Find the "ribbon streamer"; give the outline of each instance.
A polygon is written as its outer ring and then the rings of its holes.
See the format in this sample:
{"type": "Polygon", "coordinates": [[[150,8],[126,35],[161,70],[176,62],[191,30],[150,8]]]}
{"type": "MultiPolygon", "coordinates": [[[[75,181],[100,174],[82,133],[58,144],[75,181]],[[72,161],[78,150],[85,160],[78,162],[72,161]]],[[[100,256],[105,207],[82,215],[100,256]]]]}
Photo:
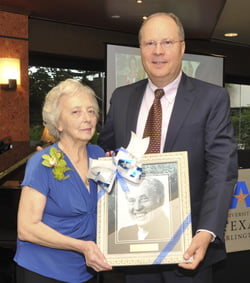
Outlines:
{"type": "Polygon", "coordinates": [[[190,213],[182,223],[179,228],[176,232],[172,238],[167,244],[158,256],[153,263],[154,264],[160,264],[162,261],[174,247],[177,243],[184,232],[191,222],[191,215],[190,213]]]}

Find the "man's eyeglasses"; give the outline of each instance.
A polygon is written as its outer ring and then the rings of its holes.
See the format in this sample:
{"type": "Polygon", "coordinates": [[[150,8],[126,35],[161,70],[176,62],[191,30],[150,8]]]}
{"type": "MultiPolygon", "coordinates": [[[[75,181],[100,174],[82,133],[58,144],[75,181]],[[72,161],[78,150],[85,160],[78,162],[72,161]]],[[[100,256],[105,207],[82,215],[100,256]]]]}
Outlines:
{"type": "Polygon", "coordinates": [[[150,40],[152,41],[149,41],[142,43],[142,46],[147,49],[150,50],[152,50],[158,46],[159,43],[161,47],[161,48],[165,49],[169,49],[173,47],[174,44],[179,42],[183,42],[185,40],[180,40],[176,41],[170,40],[156,41],[150,40]]]}

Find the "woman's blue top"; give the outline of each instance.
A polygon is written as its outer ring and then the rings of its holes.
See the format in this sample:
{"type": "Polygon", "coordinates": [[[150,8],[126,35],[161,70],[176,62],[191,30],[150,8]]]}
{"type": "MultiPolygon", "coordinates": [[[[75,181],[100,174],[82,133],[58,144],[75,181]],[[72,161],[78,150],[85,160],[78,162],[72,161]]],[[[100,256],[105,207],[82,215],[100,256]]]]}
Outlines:
{"type": "MultiPolygon", "coordinates": [[[[87,189],[84,183],[70,161],[66,154],[64,156],[67,166],[73,170],[66,171],[65,175],[69,175],[69,179],[59,180],[55,179],[52,172],[52,168],[42,165],[42,154],[49,154],[50,148],[54,147],[58,148],[58,143],[55,144],[41,151],[34,154],[29,160],[26,167],[24,179],[21,186],[30,186],[46,196],[47,200],[43,215],[42,221],[46,224],[62,234],[78,239],[89,241],[96,241],[96,235],[97,199],[97,184],[92,180],[90,180],[90,190],[87,189]]],[[[80,283],[89,280],[95,273],[92,269],[87,267],[83,254],[74,251],[49,248],[17,239],[17,248],[14,260],[21,266],[29,270],[47,277],[71,283],[80,283]]],[[[88,157],[94,159],[104,156],[104,151],[98,145],[87,145],[88,157]]]]}

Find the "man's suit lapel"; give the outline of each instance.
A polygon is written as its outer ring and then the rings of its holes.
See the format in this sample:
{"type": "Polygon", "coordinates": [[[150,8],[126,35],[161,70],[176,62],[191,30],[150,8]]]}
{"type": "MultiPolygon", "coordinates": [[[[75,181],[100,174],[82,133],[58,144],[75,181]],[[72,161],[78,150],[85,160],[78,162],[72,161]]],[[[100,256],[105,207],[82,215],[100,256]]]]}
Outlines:
{"type": "Polygon", "coordinates": [[[127,115],[127,119],[126,130],[129,131],[129,135],[131,131],[136,132],[137,121],[141,104],[145,90],[148,80],[146,79],[147,80],[143,80],[141,84],[137,86],[136,87],[135,89],[131,91],[129,101],[129,115],[127,115]]]}
{"type": "MultiPolygon", "coordinates": [[[[175,103],[170,120],[164,149],[164,152],[169,151],[173,148],[175,140],[182,125],[186,118],[186,116],[189,112],[192,106],[193,102],[195,98],[195,93],[193,90],[193,86],[190,79],[184,74],[182,74],[182,78],[176,95],[175,103]]],[[[142,100],[148,80],[146,79],[141,82],[137,87],[130,91],[129,106],[129,115],[127,115],[127,120],[125,128],[128,138],[128,142],[130,138],[131,131],[136,132],[137,121],[142,100]]]]}
{"type": "Polygon", "coordinates": [[[195,98],[195,93],[193,90],[193,86],[190,79],[184,74],[182,74],[182,78],[176,94],[175,102],[171,117],[169,123],[168,130],[167,134],[164,148],[164,152],[171,151],[173,147],[178,134],[184,121],[185,121],[186,117],[191,109],[193,103],[195,98]]]}

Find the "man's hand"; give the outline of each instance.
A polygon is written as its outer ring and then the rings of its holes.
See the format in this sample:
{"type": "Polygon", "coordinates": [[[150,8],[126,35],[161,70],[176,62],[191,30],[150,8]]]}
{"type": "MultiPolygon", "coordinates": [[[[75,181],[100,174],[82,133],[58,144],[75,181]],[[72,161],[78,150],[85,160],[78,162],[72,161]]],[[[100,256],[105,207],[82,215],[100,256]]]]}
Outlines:
{"type": "Polygon", "coordinates": [[[111,157],[114,152],[115,151],[108,151],[110,152],[106,152],[105,155],[107,157],[111,157]]]}
{"type": "Polygon", "coordinates": [[[209,233],[205,231],[199,231],[193,238],[191,243],[189,247],[186,251],[183,256],[185,260],[189,260],[192,256],[193,257],[193,261],[191,262],[185,263],[181,263],[177,266],[187,269],[193,270],[197,268],[200,262],[204,259],[208,246],[212,239],[212,235],[209,233]]]}

